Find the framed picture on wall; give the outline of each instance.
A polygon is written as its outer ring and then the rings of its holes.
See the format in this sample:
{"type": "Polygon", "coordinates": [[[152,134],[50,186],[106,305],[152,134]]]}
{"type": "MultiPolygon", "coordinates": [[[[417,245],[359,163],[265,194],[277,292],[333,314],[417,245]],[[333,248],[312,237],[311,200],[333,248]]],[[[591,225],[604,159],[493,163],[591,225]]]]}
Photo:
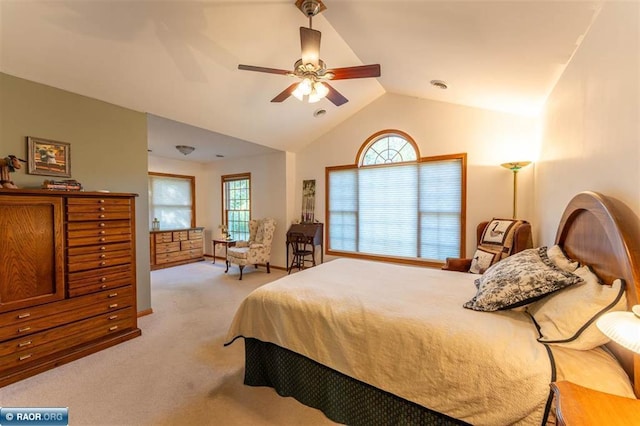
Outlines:
{"type": "Polygon", "coordinates": [[[56,141],[32,137],[27,137],[28,153],[28,173],[34,175],[41,175],[65,177],[71,177],[70,148],[70,143],[56,141]]]}

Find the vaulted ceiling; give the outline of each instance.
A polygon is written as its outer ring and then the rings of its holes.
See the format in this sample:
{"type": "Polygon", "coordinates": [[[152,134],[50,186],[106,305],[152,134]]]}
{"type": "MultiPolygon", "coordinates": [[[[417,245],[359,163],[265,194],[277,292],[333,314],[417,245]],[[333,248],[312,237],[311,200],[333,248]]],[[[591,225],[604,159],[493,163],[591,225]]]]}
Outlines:
{"type": "MultiPolygon", "coordinates": [[[[460,1],[324,0],[327,10],[313,19],[313,27],[322,33],[320,56],[329,68],[379,63],[383,74],[378,78],[333,81],[331,85],[350,100],[338,108],[326,99],[314,104],[303,103],[292,97],[281,103],[270,103],[271,99],[294,81],[292,77],[237,70],[238,63],[290,70],[300,55],[299,28],[310,23],[291,0],[183,1],[126,0],[46,1],[0,0],[0,71],[210,131],[219,136],[200,143],[216,144],[216,139],[228,146],[248,142],[280,150],[297,151],[385,93],[392,93],[526,115],[536,115],[598,13],[601,1],[460,1]],[[429,84],[431,80],[444,80],[450,87],[444,91],[429,84]],[[313,117],[317,109],[327,110],[325,115],[313,117]]],[[[168,156],[183,157],[168,146],[156,148],[168,156]]],[[[215,159],[200,157],[201,162],[215,159]]],[[[206,151],[225,154],[215,149],[206,151]]]]}

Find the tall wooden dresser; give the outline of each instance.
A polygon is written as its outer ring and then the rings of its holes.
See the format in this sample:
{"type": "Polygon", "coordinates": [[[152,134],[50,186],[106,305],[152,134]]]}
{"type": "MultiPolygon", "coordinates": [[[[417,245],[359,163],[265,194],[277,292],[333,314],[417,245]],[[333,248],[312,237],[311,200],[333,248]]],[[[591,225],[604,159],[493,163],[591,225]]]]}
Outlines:
{"type": "Polygon", "coordinates": [[[59,192],[36,190],[0,190],[0,387],[141,335],[137,325],[135,245],[135,194],[121,193],[59,192]]]}
{"type": "Polygon", "coordinates": [[[203,241],[204,235],[204,227],[196,227],[195,228],[155,231],[150,231],[150,248],[151,270],[155,270],[204,260],[204,246],[203,241]]]}

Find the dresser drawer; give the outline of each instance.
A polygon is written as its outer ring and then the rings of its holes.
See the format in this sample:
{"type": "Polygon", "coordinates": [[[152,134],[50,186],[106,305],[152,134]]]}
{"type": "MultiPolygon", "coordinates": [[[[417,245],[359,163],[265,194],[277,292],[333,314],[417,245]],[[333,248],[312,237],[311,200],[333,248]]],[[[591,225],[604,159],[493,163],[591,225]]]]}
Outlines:
{"type": "Polygon", "coordinates": [[[97,253],[113,251],[124,250],[132,250],[132,246],[131,242],[124,242],[120,243],[102,244],[98,245],[82,246],[72,247],[68,248],[67,252],[69,256],[81,255],[82,254],[97,253]]]}
{"type": "Polygon", "coordinates": [[[132,241],[131,233],[127,234],[123,234],[107,235],[97,236],[78,238],[69,239],[67,243],[69,247],[73,247],[91,245],[99,245],[116,242],[132,241]]]}
{"type": "Polygon", "coordinates": [[[72,273],[68,274],[68,290],[67,292],[69,297],[75,297],[81,295],[132,284],[133,280],[131,264],[122,265],[72,273]]]}
{"type": "Polygon", "coordinates": [[[166,253],[156,254],[156,263],[161,264],[173,262],[190,259],[188,252],[177,251],[177,252],[166,253]]]}
{"type": "Polygon", "coordinates": [[[132,287],[128,286],[101,292],[26,309],[0,314],[0,324],[7,324],[0,327],[0,341],[21,337],[93,316],[106,313],[132,305],[133,299],[132,287]]]}
{"type": "Polygon", "coordinates": [[[111,197],[107,198],[87,198],[79,197],[75,198],[71,197],[67,199],[67,207],[82,206],[114,206],[118,205],[123,206],[123,205],[130,206],[131,202],[130,198],[115,198],[111,197]]]}
{"type": "Polygon", "coordinates": [[[126,219],[130,219],[130,211],[124,211],[122,212],[103,212],[71,213],[67,212],[67,221],[96,221],[107,220],[126,219]]]}
{"type": "Polygon", "coordinates": [[[202,239],[203,237],[203,231],[201,230],[191,230],[189,231],[188,232],[188,236],[189,240],[193,240],[202,239]]]}
{"type": "Polygon", "coordinates": [[[96,229],[119,228],[131,228],[131,220],[111,220],[109,221],[99,221],[77,222],[71,222],[67,224],[67,230],[70,231],[83,230],[96,229]]]}
{"type": "Polygon", "coordinates": [[[135,324],[134,317],[135,313],[133,308],[127,308],[77,322],[22,338],[14,339],[4,343],[0,344],[0,369],[6,370],[26,364],[56,352],[68,349],[99,338],[125,330],[133,328],[135,324]]]}
{"type": "Polygon", "coordinates": [[[108,228],[96,229],[70,230],[66,233],[69,239],[81,238],[90,237],[99,237],[109,235],[109,236],[116,235],[130,234],[132,229],[125,227],[106,227],[108,228]]]}
{"type": "Polygon", "coordinates": [[[203,257],[203,253],[202,249],[195,249],[191,250],[184,251],[188,256],[189,259],[193,259],[203,257]]]}
{"type": "Polygon", "coordinates": [[[200,250],[203,246],[203,241],[201,240],[189,240],[187,241],[181,241],[180,244],[180,249],[183,250],[196,249],[200,248],[200,250]]]}
{"type": "MultiPolygon", "coordinates": [[[[126,250],[108,250],[100,251],[93,253],[81,254],[68,256],[68,263],[70,267],[78,263],[93,261],[97,261],[108,260],[115,258],[124,257],[130,257],[132,254],[131,250],[124,249],[126,250]]],[[[69,272],[73,272],[73,270],[69,269],[69,272]]]]}
{"type": "Polygon", "coordinates": [[[171,232],[166,232],[164,233],[159,233],[155,234],[155,242],[158,243],[169,243],[173,241],[173,237],[171,232]]]}
{"type": "Polygon", "coordinates": [[[188,231],[177,231],[173,232],[173,241],[183,241],[188,239],[188,231]]]}
{"type": "Polygon", "coordinates": [[[106,252],[104,258],[71,263],[71,258],[69,263],[67,266],[69,272],[73,272],[106,267],[125,264],[130,264],[132,261],[132,256],[131,251],[125,251],[113,252],[119,254],[117,255],[107,256],[106,252]]]}
{"type": "Polygon", "coordinates": [[[156,254],[167,253],[178,251],[180,250],[180,242],[175,242],[171,243],[168,243],[156,244],[156,249],[155,247],[156,254]]]}

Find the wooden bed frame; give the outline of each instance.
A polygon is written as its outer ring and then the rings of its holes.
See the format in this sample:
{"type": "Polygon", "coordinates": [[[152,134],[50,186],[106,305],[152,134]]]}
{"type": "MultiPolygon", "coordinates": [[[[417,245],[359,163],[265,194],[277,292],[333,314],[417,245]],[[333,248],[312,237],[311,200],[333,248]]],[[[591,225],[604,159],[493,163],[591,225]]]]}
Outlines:
{"type": "MultiPolygon", "coordinates": [[[[245,384],[253,386],[271,386],[282,396],[291,396],[304,404],[321,410],[330,418],[341,423],[360,424],[378,423],[388,415],[392,423],[398,421],[406,423],[406,418],[419,419],[408,423],[431,424],[463,424],[463,422],[450,418],[361,382],[323,366],[303,356],[271,344],[245,338],[246,361],[245,384]],[[322,391],[329,395],[336,394],[335,389],[342,389],[347,385],[351,386],[349,394],[358,396],[350,398],[340,397],[320,403],[315,399],[305,397],[317,389],[318,382],[322,391]],[[277,365],[271,369],[262,367],[268,364],[277,365]],[[297,370],[292,370],[291,365],[302,366],[297,370]],[[362,422],[363,415],[371,417],[362,422]],[[374,395],[376,403],[372,404],[374,395]]],[[[618,278],[625,280],[629,308],[638,303],[640,292],[640,221],[635,213],[618,200],[593,192],[582,192],[575,196],[568,204],[559,223],[555,242],[560,245],[568,256],[590,266],[606,285],[618,278]]],[[[611,342],[608,347],[618,359],[632,381],[636,395],[640,397],[640,356],[611,342]]]]}
{"type": "MultiPolygon", "coordinates": [[[[568,256],[592,267],[595,273],[606,283],[610,284],[617,278],[625,279],[628,307],[638,304],[640,292],[640,220],[628,207],[618,200],[595,192],[583,192],[576,195],[569,203],[565,210],[559,225],[555,242],[560,245],[568,256]]],[[[633,382],[636,396],[640,398],[640,357],[614,343],[609,343],[608,347],[616,356],[633,382]]]]}

